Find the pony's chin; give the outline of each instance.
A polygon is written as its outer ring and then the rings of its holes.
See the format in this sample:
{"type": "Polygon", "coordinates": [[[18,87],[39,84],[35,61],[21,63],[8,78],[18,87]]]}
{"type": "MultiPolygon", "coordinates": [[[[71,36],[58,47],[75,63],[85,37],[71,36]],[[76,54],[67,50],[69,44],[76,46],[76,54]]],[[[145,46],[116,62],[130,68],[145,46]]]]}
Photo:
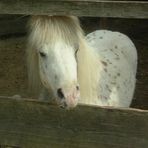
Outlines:
{"type": "Polygon", "coordinates": [[[78,103],[78,102],[77,98],[76,100],[67,100],[66,103],[67,107],[65,108],[70,109],[71,109],[76,107],[78,103]]]}
{"type": "Polygon", "coordinates": [[[63,99],[59,101],[59,99],[56,99],[57,105],[62,108],[67,109],[71,109],[76,107],[78,103],[78,99],[70,100],[72,99],[63,99]]]}
{"type": "Polygon", "coordinates": [[[75,88],[64,92],[63,98],[61,98],[57,96],[55,97],[57,98],[56,101],[57,103],[60,107],[68,109],[76,107],[80,98],[80,91],[75,88]]]}

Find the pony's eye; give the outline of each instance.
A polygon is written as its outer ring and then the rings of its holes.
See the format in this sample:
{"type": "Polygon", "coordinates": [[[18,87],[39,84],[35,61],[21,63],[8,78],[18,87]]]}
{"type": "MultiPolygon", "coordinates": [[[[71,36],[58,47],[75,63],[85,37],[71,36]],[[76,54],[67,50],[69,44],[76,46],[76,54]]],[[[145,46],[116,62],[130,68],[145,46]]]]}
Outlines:
{"type": "Polygon", "coordinates": [[[40,56],[42,57],[46,57],[46,54],[43,52],[39,52],[40,56]]]}
{"type": "Polygon", "coordinates": [[[75,51],[75,57],[79,49],[79,45],[78,44],[74,44],[76,45],[74,46],[76,50],[75,51]]]}
{"type": "Polygon", "coordinates": [[[75,56],[76,56],[79,49],[77,48],[75,52],[75,56]]]}

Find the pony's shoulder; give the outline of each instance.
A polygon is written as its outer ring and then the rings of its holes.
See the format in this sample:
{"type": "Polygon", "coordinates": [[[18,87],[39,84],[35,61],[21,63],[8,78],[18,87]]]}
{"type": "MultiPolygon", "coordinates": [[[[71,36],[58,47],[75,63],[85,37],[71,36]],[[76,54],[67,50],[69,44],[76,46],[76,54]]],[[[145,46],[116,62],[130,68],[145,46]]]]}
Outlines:
{"type": "Polygon", "coordinates": [[[126,59],[126,61],[130,61],[129,62],[134,68],[135,73],[136,73],[137,61],[137,51],[135,46],[131,40],[128,36],[119,32],[116,32],[108,30],[97,30],[93,32],[88,34],[86,37],[86,39],[88,43],[92,48],[93,46],[94,51],[100,55],[104,57],[105,56],[110,56],[107,58],[112,58],[118,54],[120,57],[126,59]]]}

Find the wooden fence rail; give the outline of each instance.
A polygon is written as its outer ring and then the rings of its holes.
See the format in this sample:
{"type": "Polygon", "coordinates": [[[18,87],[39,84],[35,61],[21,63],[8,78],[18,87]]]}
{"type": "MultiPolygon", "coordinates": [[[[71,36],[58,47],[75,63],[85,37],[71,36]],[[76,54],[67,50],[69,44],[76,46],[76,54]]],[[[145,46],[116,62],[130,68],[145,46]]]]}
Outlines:
{"type": "Polygon", "coordinates": [[[0,145],[5,146],[19,148],[27,148],[25,147],[34,148],[57,148],[55,147],[66,148],[68,147],[73,148],[99,148],[97,147],[104,148],[108,147],[121,148],[144,148],[148,147],[148,111],[132,109],[119,109],[105,108],[86,106],[81,105],[72,110],[64,110],[49,104],[41,102],[24,100],[20,100],[1,98],[0,101],[0,145]]]}
{"type": "Polygon", "coordinates": [[[0,14],[22,14],[26,15],[35,14],[33,15],[40,14],[61,15],[68,15],[85,16],[89,16],[110,17],[131,18],[148,18],[148,2],[146,1],[137,1],[129,0],[131,1],[123,0],[0,0],[0,14]]]}

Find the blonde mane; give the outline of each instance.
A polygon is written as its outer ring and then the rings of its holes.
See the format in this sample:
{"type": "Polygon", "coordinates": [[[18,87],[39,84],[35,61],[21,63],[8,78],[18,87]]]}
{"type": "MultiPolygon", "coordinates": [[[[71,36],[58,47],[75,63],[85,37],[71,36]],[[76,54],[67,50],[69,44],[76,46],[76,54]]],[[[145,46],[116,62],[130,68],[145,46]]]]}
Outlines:
{"type": "Polygon", "coordinates": [[[92,49],[88,45],[83,36],[80,40],[79,45],[80,43],[80,46],[79,51],[77,56],[78,58],[78,81],[80,85],[80,87],[81,97],[80,102],[85,103],[89,103],[90,105],[93,100],[92,101],[93,97],[95,101],[97,94],[97,89],[99,74],[99,69],[98,65],[99,61],[98,60],[97,55],[94,54],[92,49]]]}
{"type": "Polygon", "coordinates": [[[30,33],[28,43],[27,53],[28,71],[29,84],[31,91],[38,95],[40,89],[43,87],[40,80],[38,62],[38,56],[36,50],[36,49],[41,47],[39,46],[44,42],[49,42],[53,43],[59,38],[66,41],[70,46],[72,42],[76,44],[78,44],[79,49],[77,54],[78,74],[78,80],[80,85],[81,99],[84,103],[88,98],[92,98],[98,94],[93,94],[93,92],[98,92],[92,90],[97,87],[97,82],[98,73],[96,70],[99,68],[95,68],[98,66],[97,58],[85,41],[85,37],[81,28],[78,20],[77,17],[71,16],[34,16],[30,19],[29,23],[29,27],[30,33]]]}

